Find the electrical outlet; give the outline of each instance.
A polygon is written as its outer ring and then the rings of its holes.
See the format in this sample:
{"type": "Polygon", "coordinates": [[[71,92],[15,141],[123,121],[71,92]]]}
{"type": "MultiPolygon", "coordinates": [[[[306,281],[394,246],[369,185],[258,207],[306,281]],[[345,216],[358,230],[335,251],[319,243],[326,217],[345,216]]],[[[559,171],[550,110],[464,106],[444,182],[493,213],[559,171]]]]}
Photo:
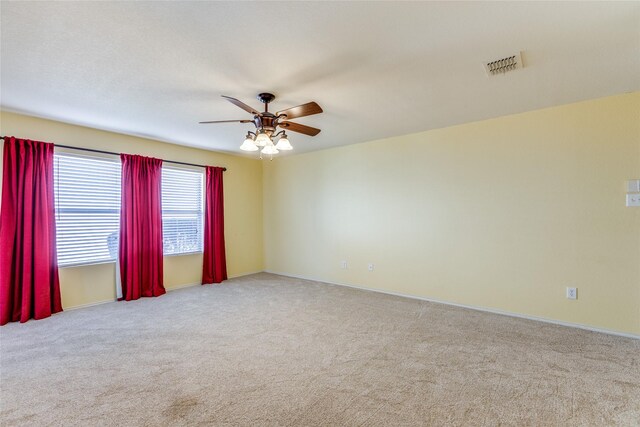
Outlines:
{"type": "Polygon", "coordinates": [[[577,298],[577,288],[573,287],[567,287],[566,290],[566,298],[569,299],[576,300],[577,298]]]}
{"type": "Polygon", "coordinates": [[[348,268],[348,264],[346,260],[342,260],[344,261],[341,261],[341,267],[342,269],[346,269],[348,268]]]}
{"type": "Polygon", "coordinates": [[[373,263],[369,263],[368,266],[368,270],[370,271],[374,271],[374,265],[373,263]]]}
{"type": "Polygon", "coordinates": [[[628,193],[626,196],[626,206],[629,207],[640,207],[640,193],[628,193]]]}

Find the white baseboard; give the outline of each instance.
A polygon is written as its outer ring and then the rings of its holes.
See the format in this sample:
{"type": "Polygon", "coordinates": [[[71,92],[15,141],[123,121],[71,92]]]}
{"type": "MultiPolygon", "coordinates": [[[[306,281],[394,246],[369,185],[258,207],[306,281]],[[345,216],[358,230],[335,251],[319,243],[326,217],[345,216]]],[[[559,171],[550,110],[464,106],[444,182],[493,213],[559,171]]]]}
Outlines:
{"type": "Polygon", "coordinates": [[[370,288],[343,283],[334,282],[296,275],[265,270],[266,273],[323,283],[379,293],[401,297],[426,301],[434,303],[442,304],[495,314],[535,321],[596,332],[640,340],[640,335],[622,332],[580,324],[545,318],[528,315],[496,309],[462,304],[419,296],[378,289],[370,288]]]}
{"type": "MultiPolygon", "coordinates": [[[[85,304],[77,305],[69,307],[63,307],[63,311],[67,311],[85,308],[104,304],[117,301],[118,300],[114,298],[85,304]]],[[[200,281],[194,283],[190,283],[173,286],[170,288],[166,288],[166,291],[169,292],[182,289],[201,285],[200,281]]],[[[237,278],[259,273],[263,272],[263,270],[247,273],[243,273],[239,275],[230,277],[229,279],[237,278]]]]}
{"type": "Polygon", "coordinates": [[[86,308],[94,306],[100,305],[117,301],[117,299],[107,299],[109,300],[104,300],[85,304],[77,305],[69,307],[63,307],[63,312],[65,311],[69,311],[73,310],[86,308]]]}
{"type": "Polygon", "coordinates": [[[265,272],[265,270],[258,270],[256,271],[248,272],[237,274],[239,275],[229,276],[228,280],[229,279],[232,279],[239,278],[247,276],[265,272]]]}
{"type": "MultiPolygon", "coordinates": [[[[63,311],[67,311],[86,308],[104,304],[118,301],[117,298],[113,299],[109,299],[85,304],[77,305],[69,307],[63,307],[63,311]]],[[[166,291],[168,292],[198,285],[201,283],[187,283],[189,284],[178,285],[171,288],[167,288],[166,291]]]]}
{"type": "Polygon", "coordinates": [[[197,286],[201,285],[200,281],[195,283],[190,283],[172,286],[171,288],[166,288],[166,291],[169,292],[173,291],[190,287],[197,286]]]}

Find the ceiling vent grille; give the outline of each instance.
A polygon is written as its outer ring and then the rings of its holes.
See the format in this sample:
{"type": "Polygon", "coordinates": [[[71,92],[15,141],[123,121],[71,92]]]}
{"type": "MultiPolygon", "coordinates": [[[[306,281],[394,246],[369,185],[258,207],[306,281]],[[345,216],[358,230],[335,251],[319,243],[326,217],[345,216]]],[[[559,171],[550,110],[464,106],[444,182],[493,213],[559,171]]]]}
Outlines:
{"type": "Polygon", "coordinates": [[[518,69],[523,67],[522,60],[520,51],[518,53],[499,59],[493,60],[484,64],[485,70],[488,76],[492,76],[505,73],[511,71],[518,69]]]}

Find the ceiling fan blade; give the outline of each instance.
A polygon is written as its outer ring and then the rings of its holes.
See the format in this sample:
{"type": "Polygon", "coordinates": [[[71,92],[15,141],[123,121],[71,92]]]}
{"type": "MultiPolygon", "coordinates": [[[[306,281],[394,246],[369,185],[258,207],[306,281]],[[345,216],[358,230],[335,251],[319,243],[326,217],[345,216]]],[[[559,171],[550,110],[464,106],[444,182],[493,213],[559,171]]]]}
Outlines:
{"type": "Polygon", "coordinates": [[[203,121],[198,123],[200,124],[204,124],[223,123],[250,123],[254,121],[250,120],[221,120],[219,121],[203,121]]]}
{"type": "Polygon", "coordinates": [[[322,130],[304,125],[298,123],[285,121],[278,123],[278,127],[279,126],[286,130],[300,133],[305,134],[311,136],[316,136],[322,130]]]}
{"type": "Polygon", "coordinates": [[[290,108],[276,113],[277,116],[282,115],[286,115],[286,119],[291,119],[322,113],[323,111],[321,107],[315,102],[310,102],[305,104],[290,108]]]}
{"type": "Polygon", "coordinates": [[[248,105],[234,98],[222,95],[222,97],[226,99],[237,106],[250,113],[256,115],[260,113],[248,105]]]}

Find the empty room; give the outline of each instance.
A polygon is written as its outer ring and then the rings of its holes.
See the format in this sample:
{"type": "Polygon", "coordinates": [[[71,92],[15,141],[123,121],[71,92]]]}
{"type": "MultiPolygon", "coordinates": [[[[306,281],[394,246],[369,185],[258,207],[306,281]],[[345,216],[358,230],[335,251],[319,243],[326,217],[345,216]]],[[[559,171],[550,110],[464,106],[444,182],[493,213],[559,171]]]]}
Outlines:
{"type": "Polygon", "coordinates": [[[144,1],[0,1],[0,426],[640,426],[640,2],[144,1]]]}

